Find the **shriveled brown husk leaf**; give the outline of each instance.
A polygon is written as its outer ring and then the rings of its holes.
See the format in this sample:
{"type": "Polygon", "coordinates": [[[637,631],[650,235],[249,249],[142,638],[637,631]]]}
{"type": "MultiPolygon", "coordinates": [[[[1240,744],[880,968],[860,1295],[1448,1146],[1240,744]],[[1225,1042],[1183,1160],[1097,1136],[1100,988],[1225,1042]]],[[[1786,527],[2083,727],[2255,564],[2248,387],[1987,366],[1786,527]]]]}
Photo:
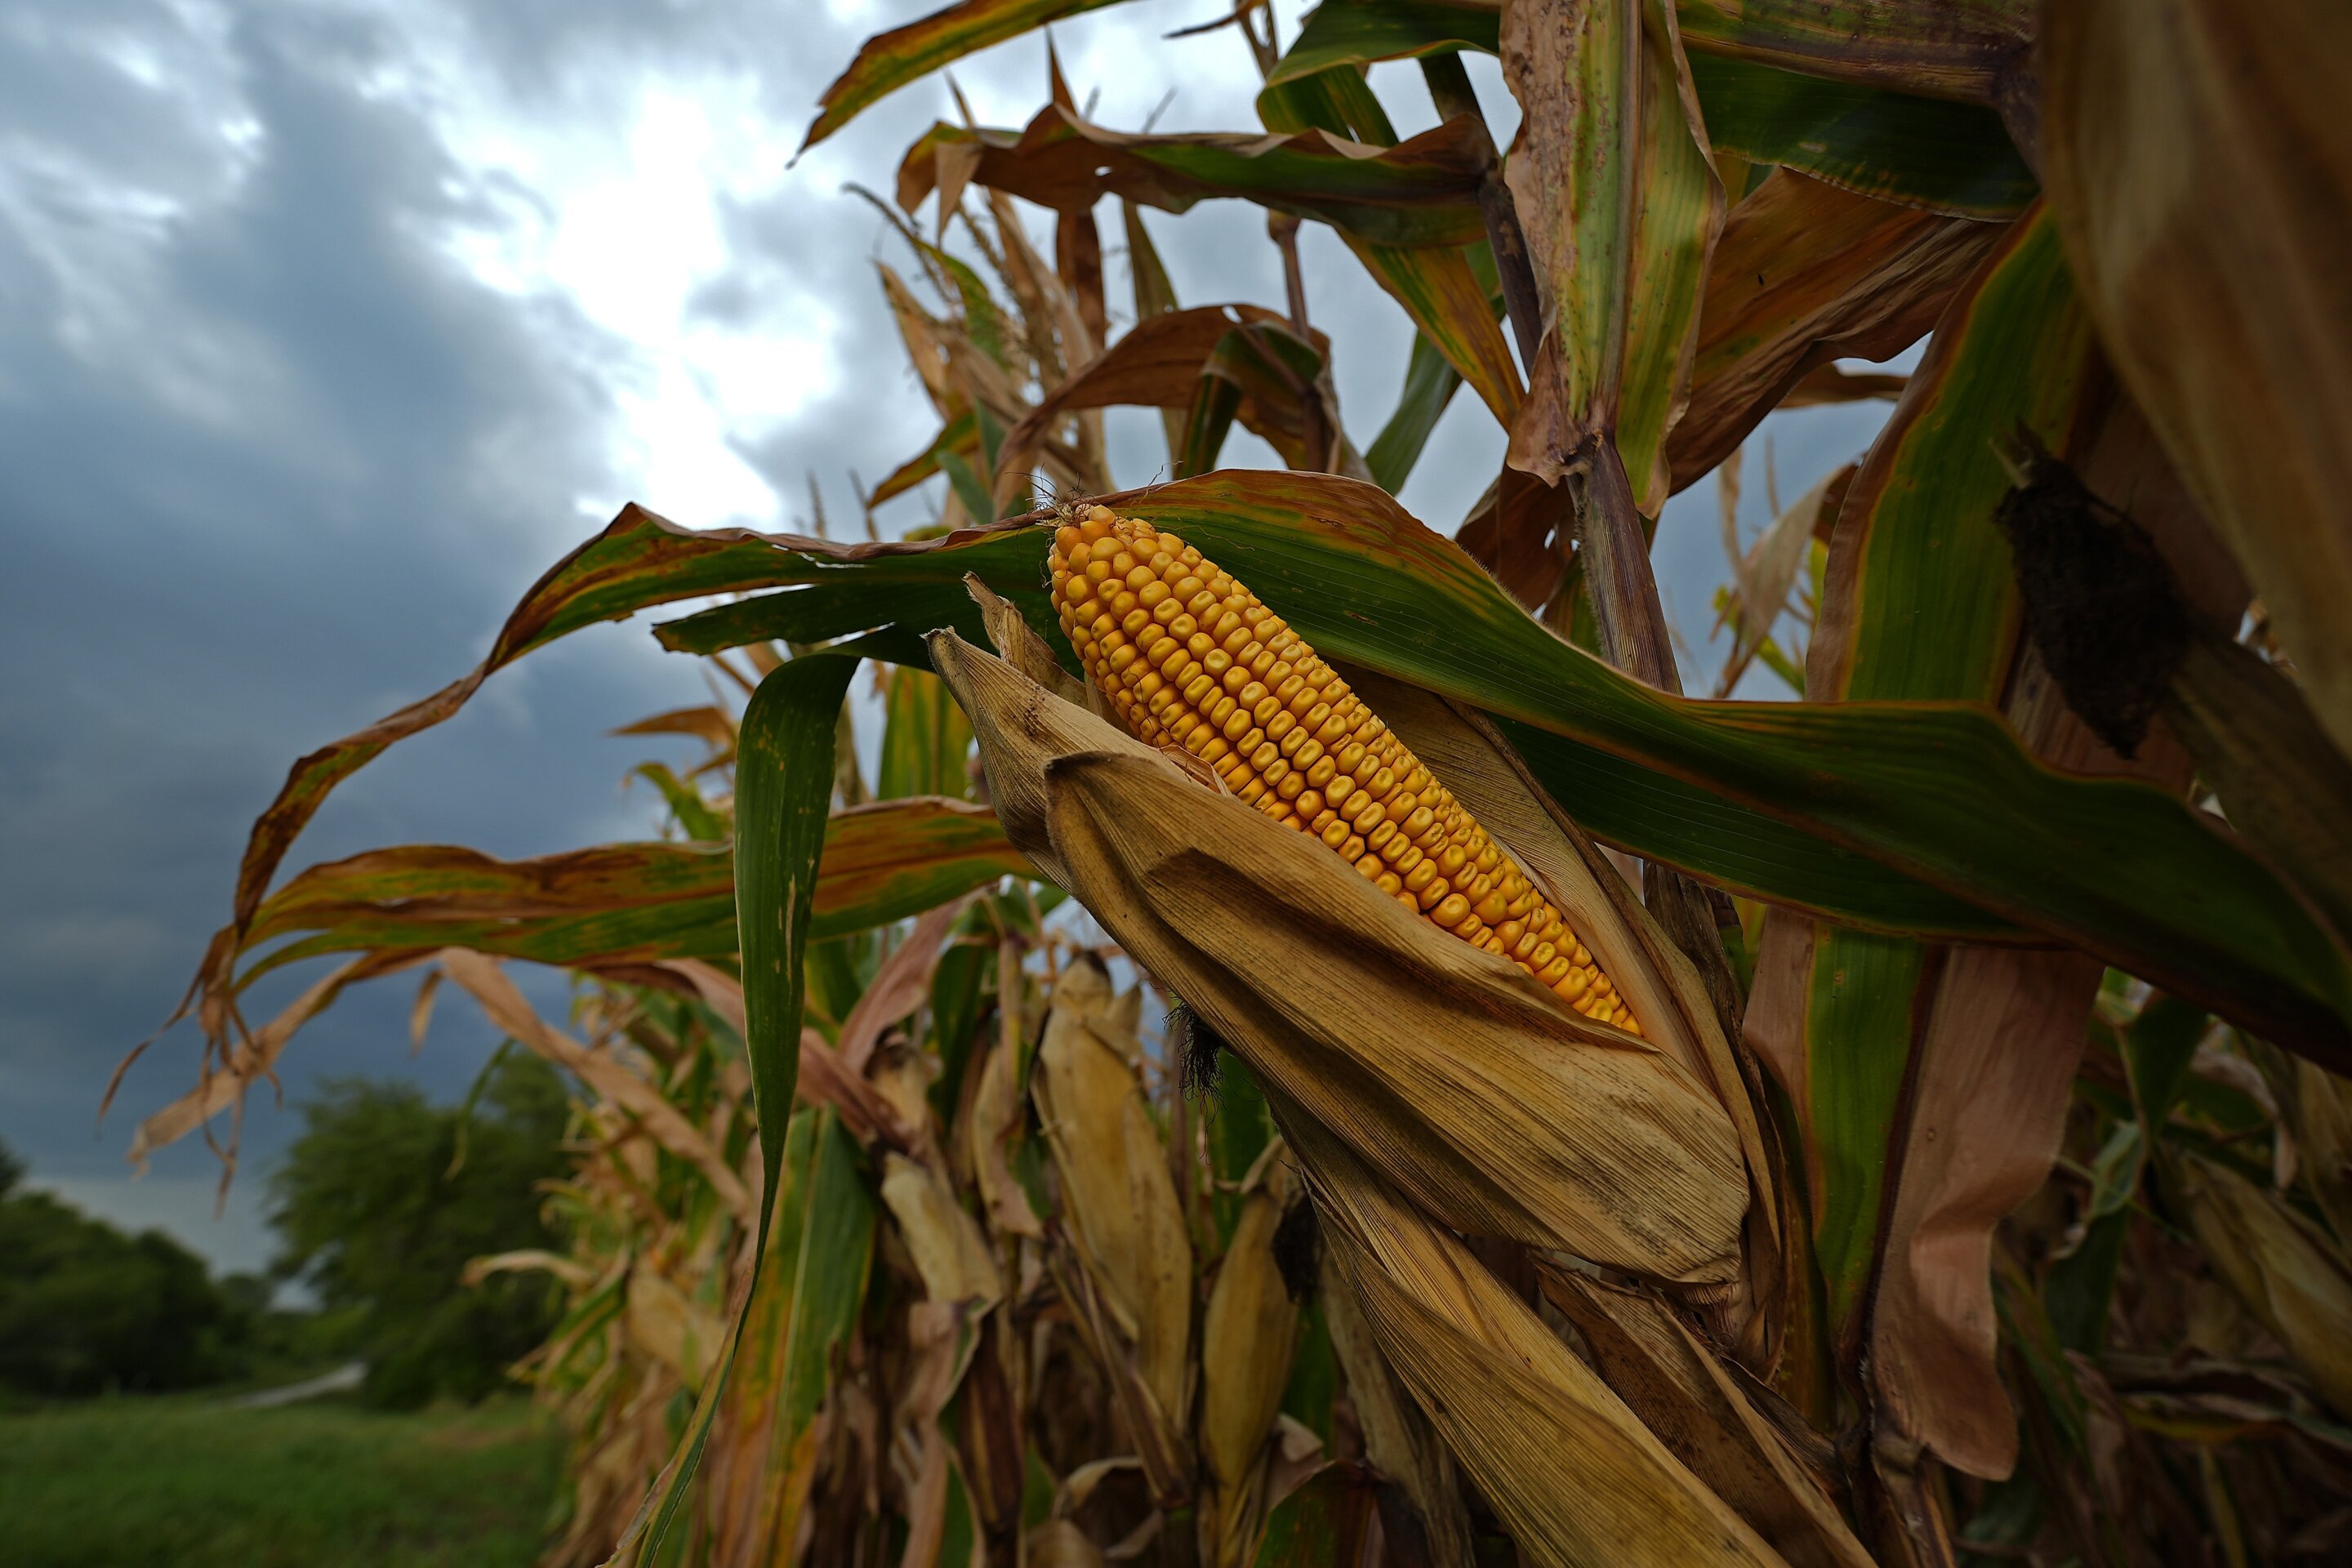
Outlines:
{"type": "Polygon", "coordinates": [[[467,949],[447,948],[436,956],[447,978],[471,994],[494,1024],[529,1049],[575,1076],[604,1100],[626,1110],[658,1144],[698,1167],[723,1203],[747,1224],[756,1215],[755,1204],[744,1181],[699,1131],[646,1079],[632,1072],[606,1052],[592,1050],[543,1022],[495,960],[467,949]]]}
{"type": "Polygon", "coordinates": [[[1112,1423],[1120,1445],[1135,1450],[1126,1462],[1140,1468],[1155,1502],[1161,1507],[1176,1507],[1190,1496],[1194,1461],[1183,1428],[1165,1414],[1143,1374],[1140,1360],[1123,1338],[1104,1300],[1094,1276],[1064,1227],[1058,1222],[1047,1229],[1046,1264],[1055,1289],[1106,1384],[1112,1423]]]}
{"type": "MultiPolygon", "coordinates": [[[[145,1118],[135,1131],[128,1155],[131,1164],[143,1172],[150,1155],[239,1103],[254,1081],[269,1078],[276,1061],[297,1032],[311,1018],[329,1007],[347,986],[419,963],[425,954],[370,952],[351,959],[322,976],[229,1054],[224,1066],[207,1070],[197,1087],[145,1118]]],[[[117,1068],[106,1096],[110,1101],[131,1058],[117,1068]]],[[[235,1144],[232,1141],[224,1180],[235,1171],[235,1144]]]]}
{"type": "Polygon", "coordinates": [[[2352,1274],[2337,1248],[2283,1201],[2221,1164],[2184,1153],[2166,1170],[2191,1230],[2209,1262],[2250,1310],[2278,1338],[2339,1415],[2352,1415],[2352,1274]]]}
{"type": "Polygon", "coordinates": [[[1734,1121],[1696,1076],[1659,1046],[1576,1016],[1518,969],[1408,914],[1323,847],[1192,782],[1159,754],[944,632],[930,637],[933,662],[971,715],[1001,817],[1014,842],[1082,901],[1124,946],[1241,1052],[1258,1077],[1339,1133],[1429,1211],[1457,1229],[1570,1252],[1649,1279],[1718,1286],[1735,1280],[1748,1187],[1734,1121]]]}
{"type": "Polygon", "coordinates": [[[1009,1145],[1022,1131],[1018,1037],[1013,1019],[1006,1018],[998,1040],[987,1049],[972,1095],[963,1151],[971,1179],[986,1206],[990,1226],[1001,1237],[1043,1237],[1044,1231],[1025,1192],[1011,1169],[1009,1145]]]}
{"type": "Polygon", "coordinates": [[[1072,1521],[1066,1520],[1050,1520],[1024,1535],[1027,1568],[1104,1568],[1105,1559],[1101,1550],[1072,1521]]]}
{"type": "Polygon", "coordinates": [[[2298,1057],[2284,1066],[2291,1079],[2284,1100],[2305,1179],[2341,1245],[2352,1246],[2352,1084],[2298,1057]]]}
{"type": "Polygon", "coordinates": [[[1780,1552],[1792,1568],[1873,1568],[1873,1562],[1782,1426],[1767,1419],[1745,1391],[1668,1307],[1654,1295],[1613,1287],[1574,1269],[1547,1266],[1541,1276],[1545,1295],[1582,1333],[1602,1378],[1660,1441],[1780,1552]]]}
{"type": "Polygon", "coordinates": [[[1434,1568],[1469,1568],[1475,1560],[1471,1527],[1454,1458],[1388,1363],[1330,1247],[1322,1247],[1318,1291],[1337,1360],[1346,1376],[1348,1394],[1362,1434],[1366,1458],[1402,1488],[1411,1504],[1434,1568]]]}
{"type": "Polygon", "coordinates": [[[1278,1155],[1267,1166],[1268,1179],[1247,1196],[1205,1307],[1202,1338],[1202,1394],[1198,1443],[1212,1489],[1202,1527],[1205,1560],[1218,1568],[1246,1563],[1265,1505],[1264,1453],[1289,1375],[1299,1315],[1275,1258],[1273,1239],[1289,1188],[1289,1172],[1278,1155]]]}
{"type": "Polygon", "coordinates": [[[1914,1003],[1921,1021],[1909,1116],[1884,1227],[1867,1358],[1882,1429],[1923,1442],[1953,1468],[1990,1479],[2010,1474],[2017,1455],[2017,1423],[1997,1370],[1998,1324],[1990,1286],[1995,1227],[2045,1180],[2058,1151],[2100,967],[2096,960],[2070,951],[1960,947],[1927,967],[1914,1003]]]}
{"type": "Polygon", "coordinates": [[[893,1215],[930,1300],[971,1302],[982,1311],[1003,1299],[1003,1279],[977,1222],[958,1202],[944,1180],[929,1167],[894,1152],[884,1154],[881,1195],[893,1215]]]}
{"type": "Polygon", "coordinates": [[[908,1523],[908,1539],[901,1563],[908,1568],[948,1568],[940,1555],[955,1460],[951,1446],[940,1426],[940,1416],[962,1380],[981,1341],[977,1314],[964,1303],[933,1300],[909,1305],[907,1320],[912,1366],[897,1405],[890,1457],[901,1488],[908,1523]]]}
{"type": "Polygon", "coordinates": [[[1458,1238],[1429,1219],[1296,1106],[1269,1092],[1286,1135],[1299,1153],[1323,1217],[1324,1234],[1392,1366],[1508,1528],[1526,1562],[1552,1568],[1689,1568],[1710,1564],[1782,1565],[1783,1558],[1664,1446],[1614,1393],[1556,1337],[1529,1306],[1494,1278],[1458,1238]]]}
{"type": "Polygon", "coordinates": [[[1111,1330],[1152,1401],[1160,1421],[1181,1432],[1191,1403],[1192,1245],[1169,1167],[1134,1065],[1140,1053],[1135,1036],[1137,996],[1116,996],[1100,963],[1087,955],[1065,969],[1055,985],[1031,1088],[1056,1171],[1070,1238],[1082,1258],[1111,1330]]]}
{"type": "Polygon", "coordinates": [[[885,1029],[928,1001],[932,979],[954,926],[969,899],[956,899],[924,912],[882,962],[844,1021],[835,1048],[850,1072],[863,1074],[885,1029]]]}

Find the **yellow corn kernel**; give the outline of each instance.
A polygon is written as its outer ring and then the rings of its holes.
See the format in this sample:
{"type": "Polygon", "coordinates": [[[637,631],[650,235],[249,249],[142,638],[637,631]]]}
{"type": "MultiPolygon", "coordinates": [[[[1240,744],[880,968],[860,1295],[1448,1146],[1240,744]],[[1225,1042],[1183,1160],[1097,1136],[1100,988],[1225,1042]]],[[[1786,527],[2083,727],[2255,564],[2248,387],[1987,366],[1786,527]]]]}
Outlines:
{"type": "Polygon", "coordinates": [[[1225,573],[1176,536],[1097,506],[1084,508],[1056,531],[1049,560],[1060,623],[1115,713],[1147,742],[1178,744],[1213,766],[1237,799],[1329,847],[1382,890],[1442,929],[1515,963],[1585,1016],[1641,1035],[1625,1003],[1568,923],[1454,799],[1300,637],[1225,573]]]}

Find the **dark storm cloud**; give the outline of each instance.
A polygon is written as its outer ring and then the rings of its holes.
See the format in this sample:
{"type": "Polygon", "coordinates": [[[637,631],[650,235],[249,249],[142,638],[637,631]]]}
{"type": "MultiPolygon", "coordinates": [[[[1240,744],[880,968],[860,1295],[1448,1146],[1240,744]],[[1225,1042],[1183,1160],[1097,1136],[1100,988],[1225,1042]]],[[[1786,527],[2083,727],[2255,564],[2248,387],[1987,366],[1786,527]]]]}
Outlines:
{"type": "MultiPolygon", "coordinates": [[[[391,63],[392,40],[363,20],[253,12],[207,43],[158,8],[63,8],[38,28],[0,27],[10,203],[0,217],[0,514],[9,563],[0,582],[0,1133],[32,1159],[37,1177],[112,1178],[130,1121],[192,1081],[192,1039],[175,1035],[135,1074],[102,1144],[89,1131],[104,1069],[163,1018],[223,911],[244,829],[298,753],[441,683],[478,653],[506,607],[560,547],[588,530],[573,498],[621,500],[599,458],[603,399],[549,344],[593,338],[589,326],[497,297],[457,272],[427,237],[479,199],[422,124],[360,84],[391,63]],[[144,87],[107,51],[142,48],[159,80],[144,87]],[[144,230],[121,213],[181,206],[144,230]]],[[[494,689],[480,709],[358,779],[323,814],[297,862],[389,840],[450,837],[507,853],[536,852],[649,826],[615,784],[638,746],[598,740],[600,730],[645,709],[693,699],[698,684],[614,633],[564,650],[494,689]]],[[[318,1072],[397,1068],[390,994],[346,1005],[289,1059],[295,1091],[318,1072]]],[[[464,1084],[486,1031],[454,1021],[422,1066],[442,1093],[464,1084]]],[[[206,1156],[191,1145],[159,1161],[158,1179],[209,1180],[206,1156]]],[[[284,1139],[288,1118],[249,1118],[247,1149],[265,1155],[284,1139]]]]}

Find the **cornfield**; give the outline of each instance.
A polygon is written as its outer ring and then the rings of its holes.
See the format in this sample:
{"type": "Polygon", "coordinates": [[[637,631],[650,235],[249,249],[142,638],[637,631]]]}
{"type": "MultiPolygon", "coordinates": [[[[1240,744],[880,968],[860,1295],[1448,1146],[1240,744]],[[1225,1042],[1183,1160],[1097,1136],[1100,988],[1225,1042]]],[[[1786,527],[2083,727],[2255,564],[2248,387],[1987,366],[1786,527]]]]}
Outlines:
{"type": "MultiPolygon", "coordinates": [[[[232,910],[190,993],[208,1044],[200,1084],[140,1128],[142,1151],[226,1113],[343,987],[406,969],[457,988],[579,1088],[563,1253],[480,1259],[560,1279],[569,1311],[521,1373],[566,1416],[573,1459],[548,1564],[1607,1565],[2274,1564],[2352,1559],[2352,13],[2332,0],[1328,0],[1285,45],[1261,0],[1218,18],[1263,74],[1259,128],[1216,135],[1118,132],[1087,121],[1057,66],[1027,127],[934,126],[898,168],[883,286],[939,435],[866,496],[867,542],[686,530],[633,506],[533,585],[472,674],[299,763],[252,834],[232,910]],[[708,742],[688,777],[652,763],[668,836],[512,864],[444,846],[393,847],[272,881],[324,795],[388,745],[450,717],[495,670],[574,630],[690,600],[656,637],[722,670],[737,697],[634,725],[708,742]],[[1310,321],[1297,231],[1329,226],[1418,331],[1395,411],[1360,447],[1329,372],[1347,342],[1310,321]],[[1713,476],[1726,499],[1731,658],[1702,698],[1666,630],[1648,548],[1666,497],[1713,476]],[[1889,399],[1877,439],[1741,550],[1729,526],[1745,439],[1776,408],[1889,399]],[[1180,305],[1148,223],[1214,198],[1261,205],[1286,299],[1180,305]],[[1449,538],[1392,499],[1463,388],[1508,433],[1507,465],[1449,538]],[[1160,410],[1169,482],[1120,490],[1106,458],[1105,408],[1160,410]],[[1417,61],[1440,123],[1401,139],[1367,71],[1417,61]],[[263,974],[331,953],[341,963],[257,1027],[238,999],[263,974]],[[1499,148],[1460,56],[1498,55],[1519,129],[1499,148]],[[506,973],[520,960],[572,973],[572,1016],[541,1018],[506,973]],[[869,784],[847,696],[863,663],[886,724],[869,784]],[[1130,295],[1113,300],[1097,210],[1116,197],[1130,295]],[[930,522],[883,542],[873,518],[907,496],[937,498],[930,522]],[[1220,468],[1234,425],[1265,437],[1283,469],[1220,468]],[[1800,700],[1727,700],[1759,661],[1800,700]],[[1842,369],[1926,343],[1907,376],[1842,369]]],[[[1111,0],[967,0],[869,41],[824,98],[809,142],[968,54],[1111,0]]]]}

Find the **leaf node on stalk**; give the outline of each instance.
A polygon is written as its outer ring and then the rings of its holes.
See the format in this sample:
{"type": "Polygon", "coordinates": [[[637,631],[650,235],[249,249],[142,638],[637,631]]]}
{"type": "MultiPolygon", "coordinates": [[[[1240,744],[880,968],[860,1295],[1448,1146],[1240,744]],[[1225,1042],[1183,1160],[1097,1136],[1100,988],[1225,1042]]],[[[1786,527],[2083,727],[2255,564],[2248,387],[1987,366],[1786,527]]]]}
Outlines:
{"type": "Polygon", "coordinates": [[[2168,566],[2146,531],[2123,512],[2095,495],[2079,477],[2021,426],[2003,457],[2018,483],[2000,501],[1994,517],[2012,548],[2025,626],[2070,707],[2102,741],[2125,758],[2133,758],[2188,648],[2192,630],[2189,613],[2168,566]]]}

